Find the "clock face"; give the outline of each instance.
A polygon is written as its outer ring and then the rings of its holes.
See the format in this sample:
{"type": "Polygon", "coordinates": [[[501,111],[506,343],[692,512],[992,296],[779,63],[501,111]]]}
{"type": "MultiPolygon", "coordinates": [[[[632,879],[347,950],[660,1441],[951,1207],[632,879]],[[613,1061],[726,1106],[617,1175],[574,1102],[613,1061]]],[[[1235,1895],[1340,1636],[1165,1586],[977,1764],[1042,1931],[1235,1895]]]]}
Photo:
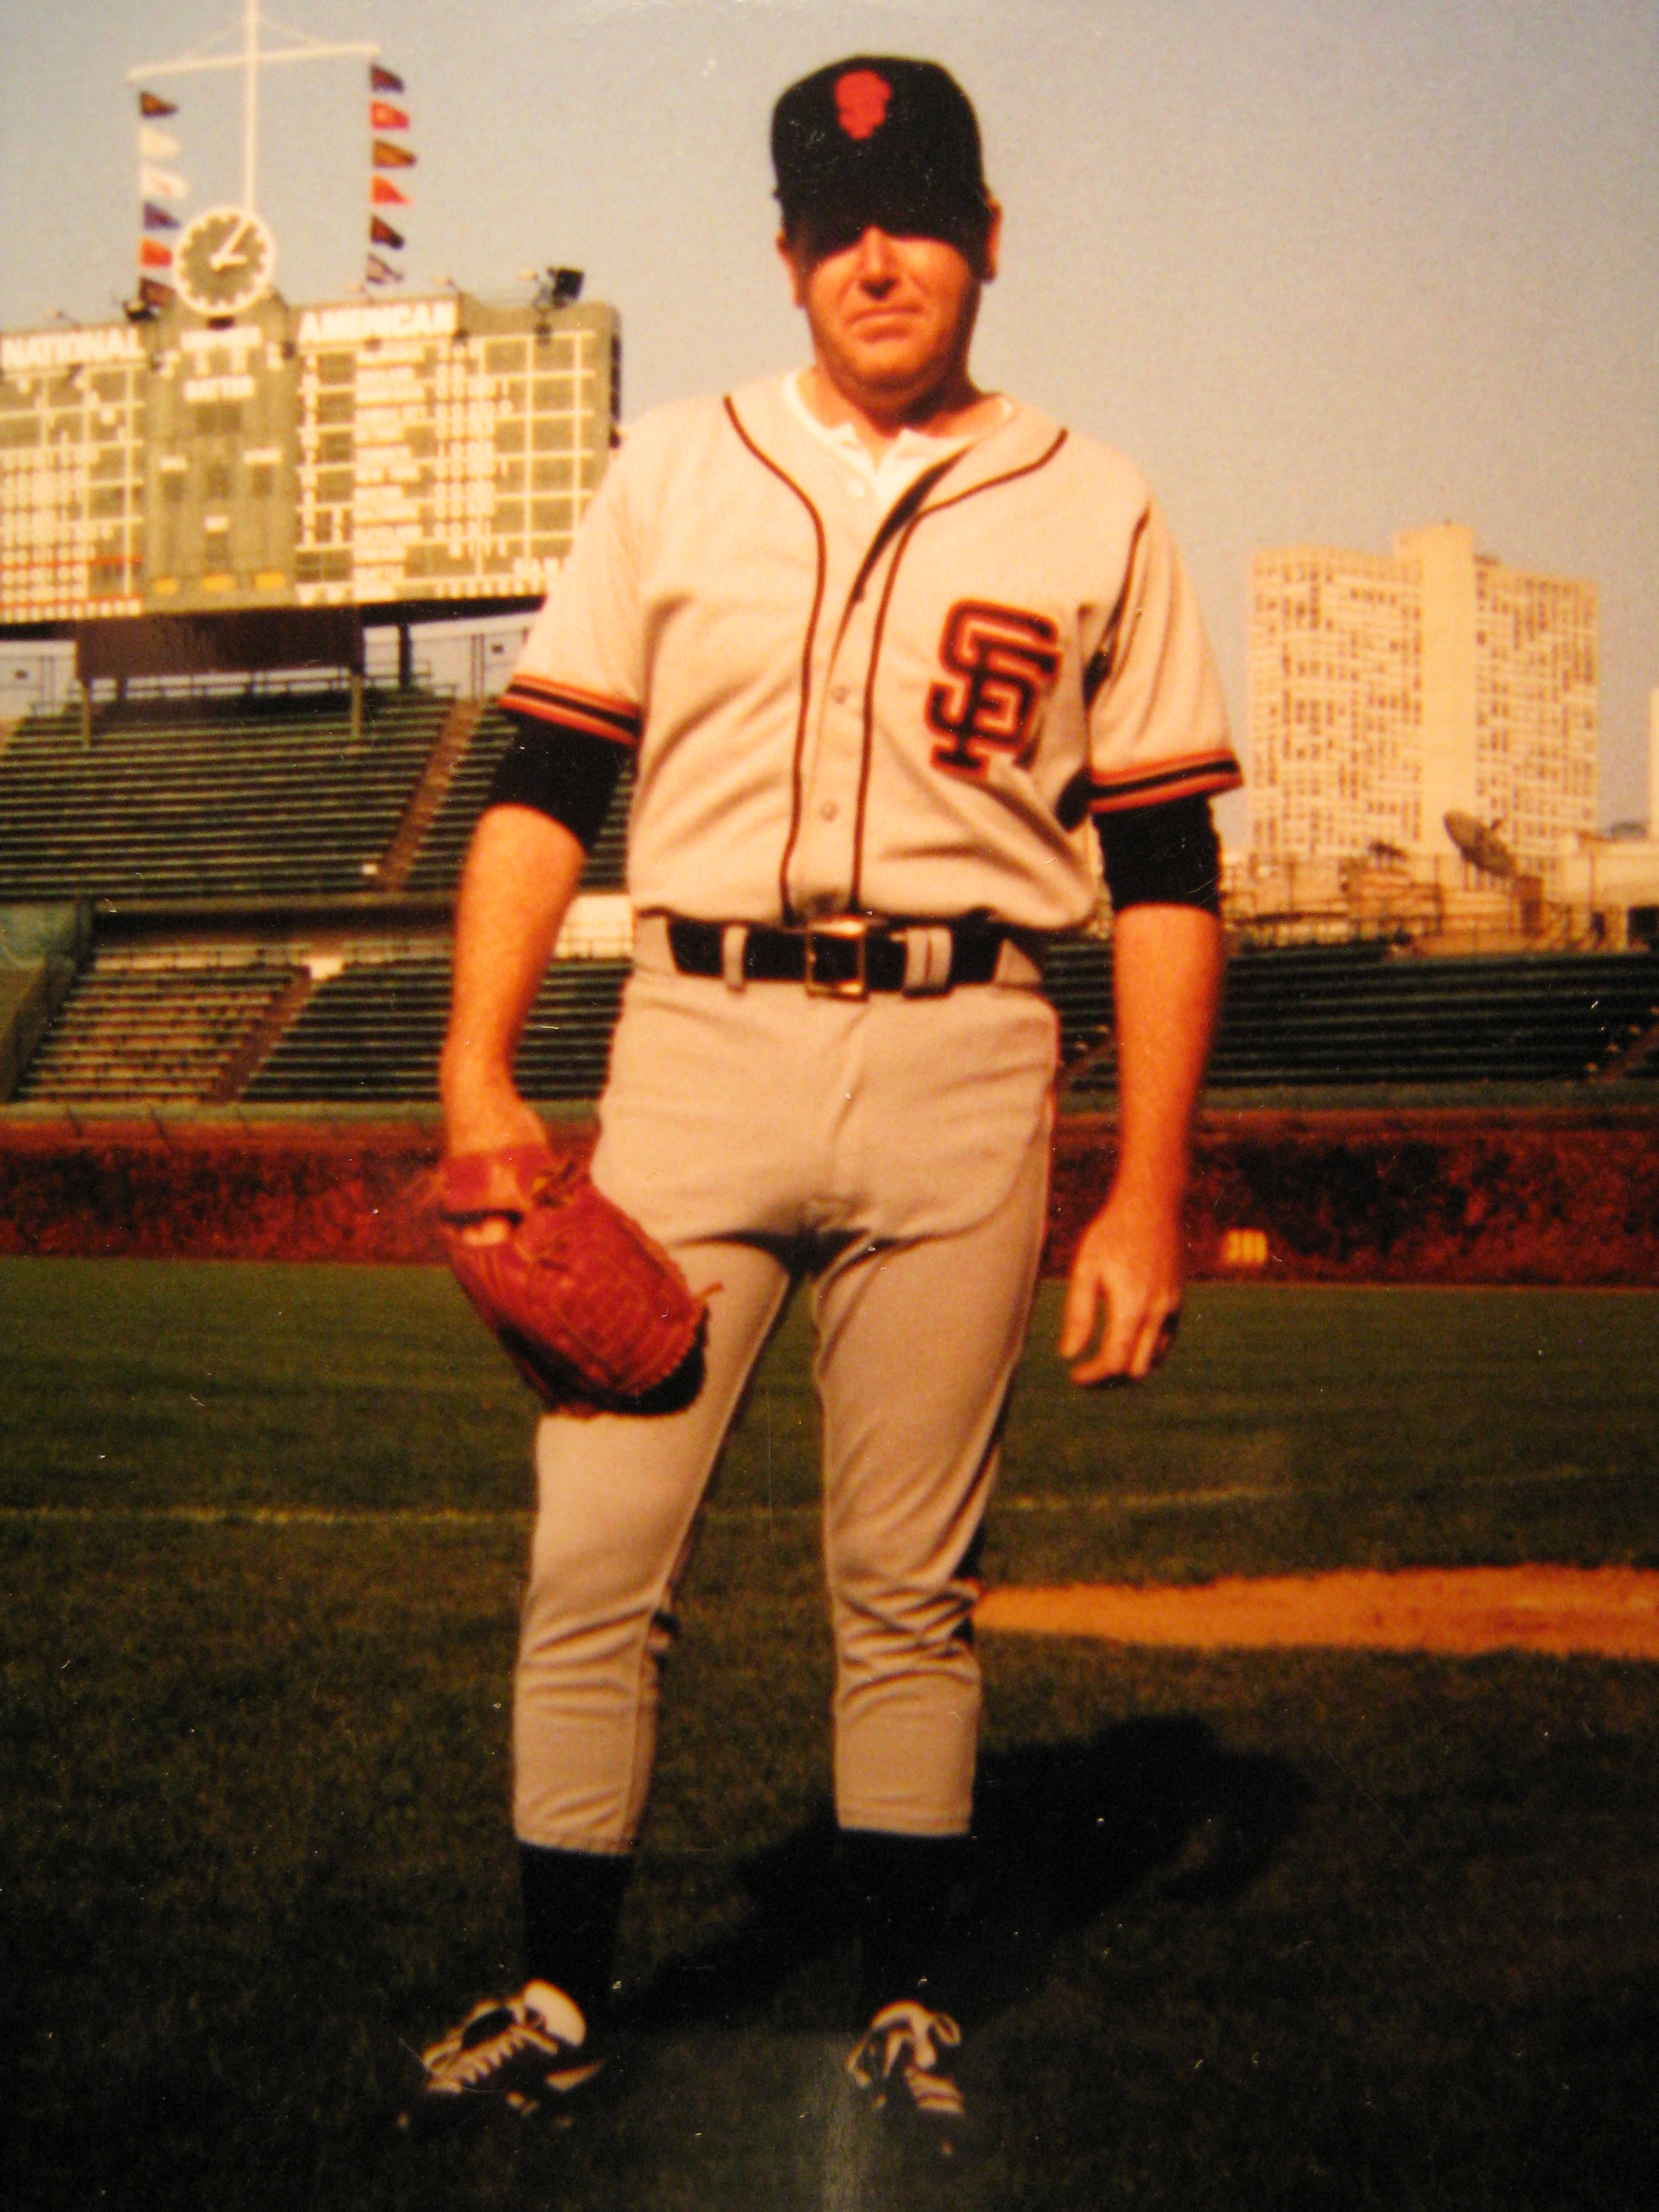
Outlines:
{"type": "Polygon", "coordinates": [[[197,313],[210,318],[235,315],[261,297],[269,287],[274,265],[275,246],[269,229],[257,215],[232,206],[206,210],[191,220],[179,240],[175,258],[175,278],[179,295],[197,313]]]}

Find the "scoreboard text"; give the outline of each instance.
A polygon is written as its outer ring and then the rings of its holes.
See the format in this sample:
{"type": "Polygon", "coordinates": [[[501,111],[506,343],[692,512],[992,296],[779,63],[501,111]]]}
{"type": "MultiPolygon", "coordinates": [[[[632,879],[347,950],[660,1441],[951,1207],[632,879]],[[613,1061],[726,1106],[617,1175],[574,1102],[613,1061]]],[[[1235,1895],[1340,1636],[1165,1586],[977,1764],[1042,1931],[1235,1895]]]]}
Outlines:
{"type": "Polygon", "coordinates": [[[434,298],[293,308],[269,295],[234,321],[203,321],[175,305],[153,322],[0,337],[0,623],[223,607],[538,596],[599,480],[611,447],[617,401],[617,324],[611,310],[596,303],[548,310],[491,305],[452,291],[434,298]]]}

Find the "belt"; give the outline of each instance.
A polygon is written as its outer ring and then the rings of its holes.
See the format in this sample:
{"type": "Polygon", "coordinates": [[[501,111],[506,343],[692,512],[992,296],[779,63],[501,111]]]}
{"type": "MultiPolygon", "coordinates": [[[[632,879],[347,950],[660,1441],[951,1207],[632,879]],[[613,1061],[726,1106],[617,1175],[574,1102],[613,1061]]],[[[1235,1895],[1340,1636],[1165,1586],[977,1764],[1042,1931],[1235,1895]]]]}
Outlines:
{"type": "Polygon", "coordinates": [[[706,921],[677,916],[643,915],[636,931],[635,957],[662,949],[681,975],[723,979],[736,989],[750,981],[795,982],[814,995],[860,1000],[872,992],[933,995],[957,987],[999,981],[1030,986],[1040,978],[1040,963],[1022,933],[983,920],[904,924],[855,915],[837,915],[797,928],[706,921]]]}

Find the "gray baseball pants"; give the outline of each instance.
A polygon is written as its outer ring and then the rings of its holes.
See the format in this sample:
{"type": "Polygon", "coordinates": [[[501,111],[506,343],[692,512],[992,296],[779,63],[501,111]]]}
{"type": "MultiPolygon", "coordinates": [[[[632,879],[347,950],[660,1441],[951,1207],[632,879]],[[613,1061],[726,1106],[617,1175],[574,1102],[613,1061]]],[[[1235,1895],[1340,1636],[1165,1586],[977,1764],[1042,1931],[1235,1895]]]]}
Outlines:
{"type": "Polygon", "coordinates": [[[603,1854],[631,1850],[644,1814],[654,1753],[660,1676],[699,1507],[753,1366],[804,1263],[818,1335],[815,1371],[823,1425],[823,1546],[836,1650],[832,1759],[836,1817],[844,1828],[946,1837],[969,1828],[980,1709],[969,1560],[995,1478],[1004,1409],[1030,1319],[1046,1215],[1053,1016],[1029,994],[987,987],[929,1003],[825,1006],[787,986],[750,987],[741,1019],[762,1016],[773,1045],[749,1086],[734,1081],[718,1146],[743,1145],[744,1115],[760,1115],[793,1192],[770,1174],[761,1227],[715,1237],[676,1233],[702,1210],[708,1130],[690,1145],[705,1164],[677,1185],[673,1162],[689,1148],[677,1101],[705,1098],[678,1056],[678,1081],[660,1081],[669,1045],[685,1046],[684,1014],[730,1029],[724,986],[635,977],[618,1040],[594,1178],[668,1245],[695,1288],[713,1285],[704,1387],[690,1408],[668,1416],[544,1417],[536,1437],[538,1505],[514,1695],[514,1829],[523,1843],[603,1854]],[[1036,1109],[1005,1115],[1000,1163],[978,1162],[999,1198],[963,1227],[928,1234],[876,1233],[850,1219],[874,1149],[902,1157],[916,1189],[924,1185],[928,1133],[884,1123],[884,1059],[902,1091],[929,1056],[948,1112],[951,1066],[1000,1043],[1000,1072],[1024,1064],[1036,1109]],[[863,1080],[824,1086],[851,1047],[863,1080]],[[629,1083],[629,1065],[656,1072],[657,1085],[629,1083]],[[776,1146],[780,1115],[793,1142],[776,1146]]]}

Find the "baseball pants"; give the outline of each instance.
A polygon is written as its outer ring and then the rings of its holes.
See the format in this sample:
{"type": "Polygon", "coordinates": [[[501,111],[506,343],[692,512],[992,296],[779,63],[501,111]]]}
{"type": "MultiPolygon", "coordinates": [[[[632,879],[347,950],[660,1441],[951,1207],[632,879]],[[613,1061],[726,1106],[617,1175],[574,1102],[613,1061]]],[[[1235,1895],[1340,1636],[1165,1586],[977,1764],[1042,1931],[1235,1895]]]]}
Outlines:
{"type": "Polygon", "coordinates": [[[614,1855],[632,1850],[643,1817],[654,1753],[660,1673],[672,1640],[676,1587],[690,1554],[697,1512],[753,1365],[798,1277],[806,1278],[818,1337],[815,1375],[823,1414],[824,1555],[836,1649],[832,1751],[836,1814],[842,1827],[936,1837],[965,1833],[969,1823],[980,1705],[979,1674],[970,1638],[971,1555],[995,1475],[1004,1410],[1029,1322],[1047,1212],[1048,1114],[1022,1145],[1011,1185],[987,1214],[951,1234],[880,1237],[848,1230],[665,1240],[696,1289],[718,1285],[710,1299],[706,1381],[693,1406],[671,1416],[544,1417],[537,1437],[538,1506],[514,1696],[514,1827],[523,1843],[614,1855]]]}

